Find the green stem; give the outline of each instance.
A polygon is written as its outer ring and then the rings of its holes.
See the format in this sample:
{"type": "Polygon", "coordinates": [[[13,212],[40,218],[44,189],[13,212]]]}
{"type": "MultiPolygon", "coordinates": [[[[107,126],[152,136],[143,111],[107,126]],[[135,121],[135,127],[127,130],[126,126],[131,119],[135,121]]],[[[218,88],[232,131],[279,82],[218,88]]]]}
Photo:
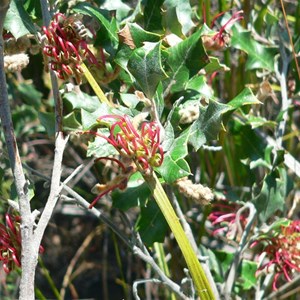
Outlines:
{"type": "Polygon", "coordinates": [[[202,300],[208,300],[215,299],[213,292],[208,280],[205,275],[204,271],[185,233],[173,208],[166,194],[155,173],[154,173],[149,176],[143,176],[148,185],[156,201],[168,224],[171,229],[185,259],[196,289],[198,294],[202,300]]]}
{"type": "Polygon", "coordinates": [[[90,72],[87,67],[83,62],[81,65],[81,67],[86,78],[90,84],[92,88],[97,96],[99,98],[100,102],[105,103],[110,106],[112,106],[112,104],[107,98],[103,92],[101,88],[96,81],[93,76],[90,72]]]}

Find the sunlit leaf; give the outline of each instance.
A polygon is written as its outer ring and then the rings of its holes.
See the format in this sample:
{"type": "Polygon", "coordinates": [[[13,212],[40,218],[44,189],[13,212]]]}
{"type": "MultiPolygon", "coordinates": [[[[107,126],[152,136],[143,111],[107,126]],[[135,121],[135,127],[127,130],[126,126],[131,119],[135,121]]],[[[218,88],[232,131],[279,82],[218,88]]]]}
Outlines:
{"type": "Polygon", "coordinates": [[[161,60],[161,43],[147,43],[145,46],[137,49],[132,53],[128,62],[128,68],[131,73],[146,96],[151,99],[154,95],[158,85],[160,81],[167,77],[162,67],[161,60]]]}

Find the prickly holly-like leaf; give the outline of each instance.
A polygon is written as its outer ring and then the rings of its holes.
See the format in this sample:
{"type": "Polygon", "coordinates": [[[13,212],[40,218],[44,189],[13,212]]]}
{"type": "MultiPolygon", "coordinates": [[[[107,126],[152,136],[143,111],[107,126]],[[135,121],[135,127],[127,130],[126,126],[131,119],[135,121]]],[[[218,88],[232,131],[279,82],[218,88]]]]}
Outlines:
{"type": "Polygon", "coordinates": [[[253,202],[257,210],[260,222],[264,222],[276,212],[284,210],[285,206],[285,200],[287,195],[289,191],[289,182],[287,174],[285,169],[277,167],[268,174],[265,177],[260,191],[257,195],[253,200],[253,202]]]}
{"type": "Polygon", "coordinates": [[[247,87],[232,100],[228,103],[226,103],[235,109],[237,109],[245,105],[261,104],[261,103],[253,93],[251,89],[247,87]]]}
{"type": "Polygon", "coordinates": [[[146,30],[153,31],[163,30],[162,23],[162,9],[161,7],[164,1],[165,0],[146,0],[148,1],[143,1],[145,2],[144,13],[144,27],[146,30]]]}
{"type": "Polygon", "coordinates": [[[163,242],[166,235],[167,229],[168,231],[168,226],[163,215],[160,210],[155,201],[149,199],[145,205],[141,207],[141,212],[136,224],[136,229],[140,234],[144,243],[148,246],[152,246],[154,242],[163,242]]]}
{"type": "Polygon", "coordinates": [[[180,36],[182,32],[182,34],[186,35],[195,25],[192,20],[192,14],[193,14],[191,6],[189,2],[190,1],[172,0],[166,0],[163,4],[165,9],[164,12],[164,20],[166,24],[167,27],[174,33],[180,36]]]}
{"type": "Polygon", "coordinates": [[[54,113],[43,112],[39,112],[38,115],[38,117],[42,125],[46,129],[48,136],[54,136],[55,132],[55,117],[54,113]]]}
{"type": "Polygon", "coordinates": [[[206,107],[200,106],[199,109],[199,118],[192,124],[188,130],[189,134],[189,143],[197,150],[203,145],[209,141],[217,139],[220,131],[222,127],[222,115],[230,109],[229,105],[222,104],[212,100],[211,99],[206,107]]]}
{"type": "Polygon", "coordinates": [[[243,259],[242,263],[239,269],[241,279],[236,283],[238,287],[245,291],[255,287],[257,283],[257,278],[255,274],[257,270],[257,263],[255,262],[244,259],[243,259]]]}
{"type": "MultiPolygon", "coordinates": [[[[190,175],[190,169],[188,163],[184,159],[188,153],[187,145],[188,139],[188,132],[184,132],[186,133],[181,134],[178,138],[174,139],[170,147],[170,140],[167,146],[171,149],[165,154],[163,163],[157,170],[161,175],[166,182],[171,183],[180,178],[190,175]]],[[[169,138],[172,139],[172,133],[169,138]]]]}
{"type": "Polygon", "coordinates": [[[159,82],[167,77],[162,67],[161,60],[161,43],[146,43],[143,47],[136,49],[131,55],[128,62],[128,69],[146,96],[150,99],[154,96],[159,82]]]}
{"type": "Polygon", "coordinates": [[[10,6],[5,18],[4,23],[4,28],[8,31],[17,39],[25,35],[32,33],[32,34],[36,34],[36,30],[34,24],[33,24],[31,19],[28,14],[25,10],[23,6],[21,1],[16,0],[12,0],[14,1],[11,1],[10,6]]]}
{"type": "Polygon", "coordinates": [[[209,60],[210,62],[204,67],[206,74],[211,74],[215,72],[221,72],[228,71],[231,69],[224,64],[220,63],[219,59],[216,57],[211,57],[210,55],[209,60]]]}
{"type": "Polygon", "coordinates": [[[167,81],[168,83],[168,88],[170,88],[171,92],[175,92],[183,90],[188,80],[199,72],[203,68],[209,63],[209,59],[202,44],[201,36],[201,32],[198,31],[186,39],[174,46],[169,48],[168,51],[167,62],[171,70],[168,74],[169,77],[167,81]]]}
{"type": "Polygon", "coordinates": [[[248,54],[248,59],[246,63],[246,70],[258,69],[263,68],[261,69],[266,69],[270,71],[274,71],[274,60],[275,54],[279,51],[273,48],[268,48],[262,45],[253,38],[250,31],[240,31],[235,27],[233,27],[233,34],[231,42],[232,46],[245,52],[248,54]]]}

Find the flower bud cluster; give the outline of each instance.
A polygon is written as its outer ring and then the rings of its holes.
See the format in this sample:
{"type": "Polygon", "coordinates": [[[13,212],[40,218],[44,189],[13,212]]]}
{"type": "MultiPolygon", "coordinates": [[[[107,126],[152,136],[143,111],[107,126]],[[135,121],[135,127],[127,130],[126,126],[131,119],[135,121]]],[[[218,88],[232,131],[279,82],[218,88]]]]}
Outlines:
{"type": "Polygon", "coordinates": [[[98,64],[97,60],[93,54],[88,48],[86,40],[86,34],[87,30],[78,16],[74,15],[67,18],[64,14],[58,13],[54,17],[54,19],[48,27],[43,27],[44,35],[45,33],[43,52],[49,63],[51,69],[56,72],[57,76],[61,79],[66,80],[71,77],[75,77],[77,83],[81,83],[81,77],[83,72],[80,65],[85,58],[92,64],[98,64]]]}
{"type": "Polygon", "coordinates": [[[187,198],[189,198],[202,205],[206,205],[210,203],[213,200],[214,196],[210,188],[204,186],[200,184],[196,184],[194,183],[186,177],[178,179],[175,183],[175,184],[178,188],[179,192],[185,196],[187,198]]]}

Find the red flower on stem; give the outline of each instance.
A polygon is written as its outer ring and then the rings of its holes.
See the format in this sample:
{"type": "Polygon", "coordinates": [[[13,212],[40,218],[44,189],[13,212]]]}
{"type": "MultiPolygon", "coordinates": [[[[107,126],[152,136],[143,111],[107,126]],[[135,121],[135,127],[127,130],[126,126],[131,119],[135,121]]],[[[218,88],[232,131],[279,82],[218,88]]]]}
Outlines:
{"type": "Polygon", "coordinates": [[[49,60],[50,68],[55,71],[58,77],[65,80],[73,76],[74,76],[78,84],[81,81],[82,70],[80,66],[82,60],[87,59],[92,64],[98,65],[97,59],[89,49],[84,34],[86,29],[77,15],[71,16],[67,18],[64,14],[56,13],[53,20],[48,27],[43,26],[43,30],[46,37],[43,52],[49,60]]]}
{"type": "Polygon", "coordinates": [[[129,177],[138,170],[142,172],[151,172],[153,167],[157,167],[161,165],[163,161],[164,155],[162,147],[160,144],[160,127],[158,123],[154,122],[143,122],[140,127],[140,129],[135,128],[129,117],[126,115],[122,116],[116,115],[106,115],[97,119],[100,122],[111,119],[116,121],[110,125],[109,137],[97,132],[89,131],[83,132],[98,136],[105,139],[107,141],[119,152],[120,156],[124,159],[133,161],[136,165],[137,169],[131,166],[126,168],[122,162],[114,158],[102,157],[97,159],[108,159],[117,163],[121,168],[121,173],[113,180],[109,184],[103,185],[96,185],[96,190],[101,191],[100,195],[91,202],[90,208],[94,206],[101,197],[111,191],[117,188],[122,190],[126,188],[129,177]]]}
{"type": "Polygon", "coordinates": [[[265,253],[269,261],[261,266],[257,271],[257,273],[264,269],[268,271],[271,266],[273,266],[275,271],[275,275],[272,283],[273,290],[276,290],[278,281],[281,275],[288,281],[291,281],[292,276],[296,272],[300,272],[300,220],[295,220],[271,230],[271,231],[266,234],[261,235],[256,241],[252,243],[251,248],[259,244],[263,244],[264,247],[262,253],[265,253]]]}
{"type": "Polygon", "coordinates": [[[220,200],[212,204],[212,212],[209,214],[208,219],[215,228],[211,234],[216,235],[225,234],[228,239],[233,239],[241,235],[244,228],[247,222],[248,213],[247,211],[240,213],[238,212],[243,206],[237,203],[226,201],[228,200],[220,200]]]}

